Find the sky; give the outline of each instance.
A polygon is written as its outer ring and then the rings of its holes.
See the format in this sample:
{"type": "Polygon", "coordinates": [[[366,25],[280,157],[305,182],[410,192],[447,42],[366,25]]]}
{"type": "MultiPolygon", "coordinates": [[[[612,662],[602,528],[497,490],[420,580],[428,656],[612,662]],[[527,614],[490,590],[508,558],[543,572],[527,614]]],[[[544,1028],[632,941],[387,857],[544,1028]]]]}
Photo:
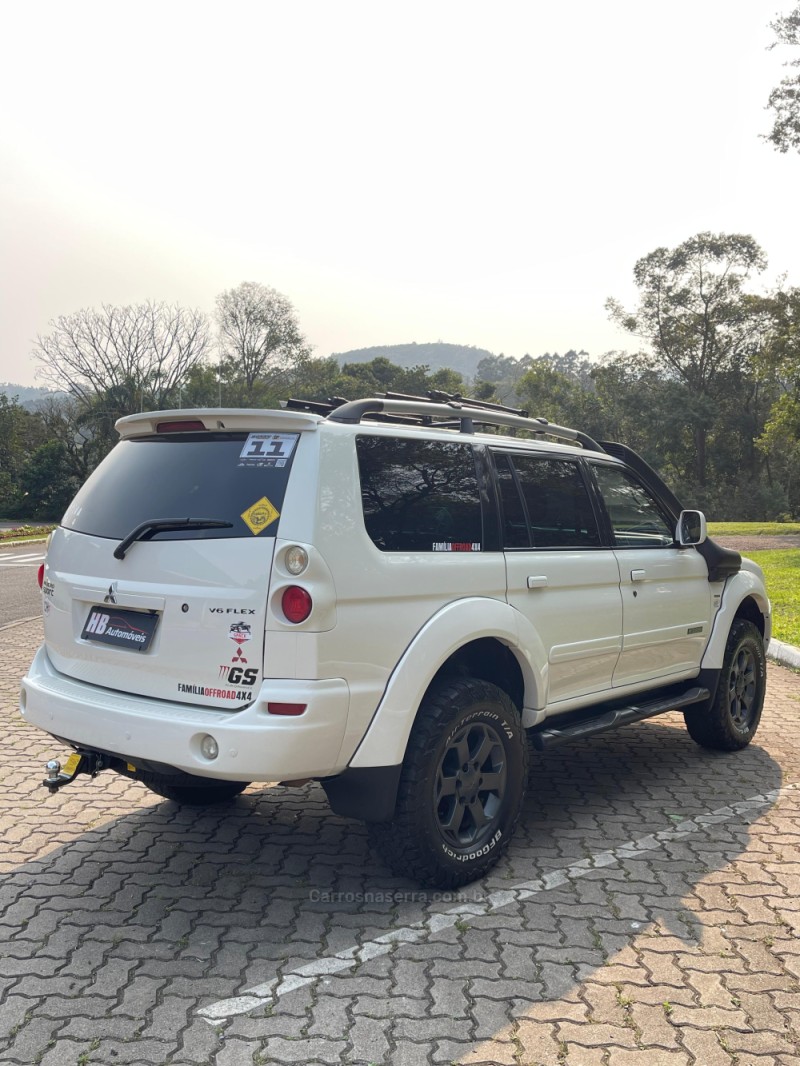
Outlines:
{"type": "Polygon", "coordinates": [[[213,312],[215,295],[244,281],[264,282],[289,297],[316,355],[375,345],[442,340],[515,356],[584,348],[594,357],[636,344],[609,322],[603,304],[610,295],[634,305],[633,265],[660,245],[671,247],[700,231],[751,233],[769,255],[769,272],[752,287],[770,286],[781,276],[800,286],[798,218],[800,155],[780,155],[758,136],[769,129],[766,97],[783,72],[768,23],[794,0],[569,0],[452,0],[310,0],[243,2],[29,0],[4,6],[0,114],[0,381],[35,384],[33,343],[53,319],[85,307],[162,300],[213,312]]]}

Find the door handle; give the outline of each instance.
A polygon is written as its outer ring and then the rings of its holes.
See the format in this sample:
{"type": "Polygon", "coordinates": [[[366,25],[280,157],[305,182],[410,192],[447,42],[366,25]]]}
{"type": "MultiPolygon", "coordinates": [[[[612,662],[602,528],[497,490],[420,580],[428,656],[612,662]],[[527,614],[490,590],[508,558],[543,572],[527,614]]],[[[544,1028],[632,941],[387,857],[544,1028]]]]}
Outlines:
{"type": "Polygon", "coordinates": [[[545,587],[548,585],[548,578],[543,575],[539,576],[527,576],[527,585],[528,589],[533,589],[545,587]]]}
{"type": "Polygon", "coordinates": [[[632,582],[643,581],[646,577],[646,571],[643,569],[633,569],[630,574],[632,582]]]}

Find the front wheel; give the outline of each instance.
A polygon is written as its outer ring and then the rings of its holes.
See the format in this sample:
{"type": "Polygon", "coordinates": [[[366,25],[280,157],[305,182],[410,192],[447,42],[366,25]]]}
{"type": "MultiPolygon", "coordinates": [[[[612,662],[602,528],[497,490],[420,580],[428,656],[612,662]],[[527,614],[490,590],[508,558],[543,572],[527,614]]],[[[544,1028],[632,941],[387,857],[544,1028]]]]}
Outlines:
{"type": "Polygon", "coordinates": [[[738,618],[732,625],[728,638],[717,691],[711,705],[689,708],[684,711],[685,722],[692,739],[702,746],[713,750],[728,751],[740,750],[748,745],[755,735],[761,717],[766,687],[766,661],[762,637],[756,626],[748,621],[738,618]]]}
{"type": "Polygon", "coordinates": [[[493,866],[508,847],[521,811],[527,779],[528,751],[518,712],[507,694],[489,682],[471,678],[449,680],[426,694],[411,733],[402,769],[393,821],[369,825],[371,841],[395,873],[438,888],[453,888],[477,879],[493,866]]]}

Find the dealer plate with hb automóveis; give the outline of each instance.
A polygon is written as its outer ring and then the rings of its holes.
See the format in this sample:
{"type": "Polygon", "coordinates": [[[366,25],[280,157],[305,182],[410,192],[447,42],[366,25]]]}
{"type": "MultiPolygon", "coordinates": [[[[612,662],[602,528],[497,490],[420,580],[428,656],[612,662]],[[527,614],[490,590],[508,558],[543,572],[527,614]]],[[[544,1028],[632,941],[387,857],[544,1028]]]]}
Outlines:
{"type": "Polygon", "coordinates": [[[82,639],[135,651],[145,651],[150,645],[160,617],[157,613],[150,613],[99,606],[92,606],[81,634],[82,639]]]}

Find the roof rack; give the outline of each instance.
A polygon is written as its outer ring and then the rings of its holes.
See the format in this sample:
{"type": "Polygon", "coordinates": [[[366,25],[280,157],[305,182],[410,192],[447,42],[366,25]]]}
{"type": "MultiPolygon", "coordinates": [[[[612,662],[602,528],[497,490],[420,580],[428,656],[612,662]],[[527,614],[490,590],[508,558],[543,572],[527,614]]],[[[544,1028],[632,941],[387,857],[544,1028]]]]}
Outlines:
{"type": "MultiPolygon", "coordinates": [[[[427,398],[389,392],[385,396],[344,402],[332,400],[326,418],[330,421],[349,424],[358,424],[364,419],[410,423],[415,415],[421,425],[431,425],[444,419],[448,428],[458,425],[462,433],[474,433],[476,425],[491,425],[523,430],[541,436],[551,436],[580,444],[584,449],[603,451],[602,447],[591,437],[577,430],[551,423],[543,417],[529,417],[527,412],[481,401],[435,391],[427,398]]],[[[288,406],[305,401],[289,401],[288,406]]]]}

